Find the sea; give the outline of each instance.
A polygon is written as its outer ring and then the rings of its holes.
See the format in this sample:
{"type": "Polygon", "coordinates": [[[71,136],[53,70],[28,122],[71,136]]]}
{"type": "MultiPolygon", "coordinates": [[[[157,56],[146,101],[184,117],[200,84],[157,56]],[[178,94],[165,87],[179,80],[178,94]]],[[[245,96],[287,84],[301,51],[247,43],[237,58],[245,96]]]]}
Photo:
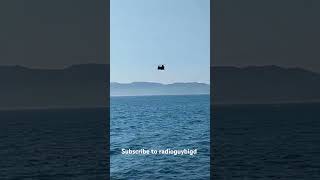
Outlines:
{"type": "MultiPolygon", "coordinates": [[[[196,180],[209,179],[210,169],[210,149],[213,157],[211,162],[212,174],[211,179],[224,180],[252,180],[256,179],[269,180],[277,179],[304,180],[320,180],[320,104],[315,103],[307,104],[232,105],[217,105],[213,104],[210,112],[209,96],[205,95],[197,96],[156,96],[134,97],[111,97],[110,141],[111,179],[135,180],[154,179],[177,179],[196,180]],[[147,155],[134,155],[122,154],[122,148],[129,149],[197,149],[197,155],[175,155],[169,154],[147,155]],[[211,130],[211,148],[210,145],[210,124],[211,130]],[[210,123],[210,114],[212,118],[210,123]]],[[[109,164],[108,151],[109,138],[107,123],[109,115],[108,108],[84,108],[76,109],[0,110],[0,179],[9,180],[30,180],[39,179],[44,180],[69,179],[74,180],[109,179],[108,168],[109,164]]]]}
{"type": "Polygon", "coordinates": [[[110,135],[111,149],[110,153],[111,163],[111,179],[116,180],[151,180],[155,179],[166,180],[210,180],[210,95],[180,95],[178,96],[153,96],[111,97],[111,104],[110,135]],[[181,155],[152,153],[146,154],[123,154],[121,149],[126,149],[137,150],[141,149],[148,150],[185,150],[197,150],[197,154],[185,154],[181,155]]]}
{"type": "Polygon", "coordinates": [[[269,180],[279,179],[284,180],[320,180],[320,104],[314,103],[309,104],[305,103],[300,104],[279,104],[257,105],[213,105],[212,112],[212,152],[213,156],[212,167],[212,179],[241,180],[254,180],[258,179],[269,180]]]}
{"type": "Polygon", "coordinates": [[[109,116],[107,108],[83,108],[81,109],[49,109],[27,110],[4,110],[0,111],[0,179],[7,180],[84,180],[109,179],[108,168],[109,163],[108,154],[108,144],[107,121],[109,116]]]}

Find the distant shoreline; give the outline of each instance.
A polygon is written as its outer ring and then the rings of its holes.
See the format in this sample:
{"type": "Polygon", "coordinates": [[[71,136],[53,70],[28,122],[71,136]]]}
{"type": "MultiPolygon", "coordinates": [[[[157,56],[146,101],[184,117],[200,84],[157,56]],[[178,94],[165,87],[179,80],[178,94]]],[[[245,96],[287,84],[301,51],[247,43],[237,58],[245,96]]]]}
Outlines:
{"type": "Polygon", "coordinates": [[[64,107],[54,106],[50,107],[51,106],[47,107],[25,107],[9,108],[0,108],[0,112],[9,111],[25,111],[42,110],[72,110],[89,109],[106,109],[110,107],[108,106],[104,106],[88,107],[82,106],[84,107],[66,107],[68,106],[64,107]]]}
{"type": "Polygon", "coordinates": [[[273,102],[257,103],[211,103],[212,105],[217,107],[228,106],[264,106],[269,105],[267,106],[273,105],[277,106],[278,105],[299,105],[306,104],[304,105],[311,104],[320,104],[320,100],[318,101],[300,101],[284,102],[273,102]]]}
{"type": "Polygon", "coordinates": [[[210,81],[209,83],[207,82],[198,82],[194,81],[188,82],[178,82],[164,83],[160,82],[146,81],[141,82],[137,81],[132,81],[134,82],[110,82],[110,86],[112,84],[127,85],[133,84],[146,83],[152,84],[165,85],[183,84],[198,84],[209,85],[210,87],[210,81]]]}
{"type": "Polygon", "coordinates": [[[113,96],[115,95],[110,96],[111,98],[116,97],[144,97],[159,96],[199,96],[208,95],[208,96],[211,94],[171,94],[173,95],[169,94],[165,94],[161,95],[162,94],[158,95],[125,95],[113,96]]]}

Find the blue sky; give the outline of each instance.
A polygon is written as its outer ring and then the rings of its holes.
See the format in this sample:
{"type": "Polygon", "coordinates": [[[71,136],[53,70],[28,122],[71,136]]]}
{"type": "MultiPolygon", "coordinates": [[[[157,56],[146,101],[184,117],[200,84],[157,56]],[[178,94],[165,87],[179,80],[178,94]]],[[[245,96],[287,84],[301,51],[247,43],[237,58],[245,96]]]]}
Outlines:
{"type": "Polygon", "coordinates": [[[182,82],[199,82],[210,83],[210,0],[111,0],[111,10],[110,14],[111,18],[111,33],[110,37],[111,53],[110,65],[111,71],[111,82],[119,82],[124,83],[140,81],[165,83],[182,82]],[[158,64],[166,64],[166,71],[161,71],[156,70],[158,64]]]}

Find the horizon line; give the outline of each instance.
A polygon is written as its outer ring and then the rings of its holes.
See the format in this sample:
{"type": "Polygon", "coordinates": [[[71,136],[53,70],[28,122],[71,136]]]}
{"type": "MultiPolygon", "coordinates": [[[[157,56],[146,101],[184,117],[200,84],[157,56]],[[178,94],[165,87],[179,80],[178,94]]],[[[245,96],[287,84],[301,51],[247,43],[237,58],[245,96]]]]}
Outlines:
{"type": "Polygon", "coordinates": [[[193,81],[187,82],[177,82],[165,83],[161,82],[147,81],[140,81],[124,82],[120,82],[110,81],[110,85],[112,83],[122,84],[126,84],[141,83],[152,83],[157,84],[168,85],[180,83],[183,84],[193,83],[202,84],[210,85],[210,81],[209,83],[203,82],[197,82],[193,81]]]}
{"type": "MultiPolygon", "coordinates": [[[[82,63],[66,65],[62,67],[34,67],[26,65],[10,64],[4,65],[6,64],[1,65],[0,63],[0,68],[4,67],[7,68],[23,68],[29,70],[55,70],[57,71],[66,70],[73,67],[80,66],[88,66],[92,65],[103,66],[107,65],[110,72],[110,63],[93,63],[89,62],[87,63],[82,63]]],[[[271,64],[261,65],[242,65],[244,66],[238,65],[216,65],[218,66],[212,65],[210,63],[210,69],[213,68],[235,68],[239,69],[258,68],[264,68],[269,67],[280,68],[286,70],[302,70],[317,74],[320,74],[320,70],[318,71],[310,69],[305,67],[291,66],[284,66],[271,64]]],[[[203,82],[197,82],[199,83],[210,84],[210,81],[209,83],[203,82]]],[[[116,82],[119,83],[126,84],[128,83],[120,82],[116,82]]],[[[161,83],[164,84],[173,84],[171,83],[161,83]]]]}

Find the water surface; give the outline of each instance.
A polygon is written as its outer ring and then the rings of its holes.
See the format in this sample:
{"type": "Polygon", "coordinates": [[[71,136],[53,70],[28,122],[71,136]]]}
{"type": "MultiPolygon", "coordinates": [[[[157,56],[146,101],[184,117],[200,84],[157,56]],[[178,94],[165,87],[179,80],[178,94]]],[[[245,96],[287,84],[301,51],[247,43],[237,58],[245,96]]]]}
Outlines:
{"type": "Polygon", "coordinates": [[[192,96],[153,96],[131,97],[111,97],[111,175],[112,179],[137,179],[141,180],[160,179],[169,179],[198,180],[209,179],[210,169],[210,156],[209,152],[210,140],[210,126],[209,95],[196,95],[192,96]],[[121,148],[141,149],[139,148],[150,149],[198,149],[198,154],[193,156],[187,155],[182,156],[164,155],[121,155],[121,148]]]}
{"type": "Polygon", "coordinates": [[[43,180],[70,179],[84,180],[93,179],[108,179],[107,166],[108,168],[107,149],[107,130],[106,123],[108,119],[108,110],[103,108],[97,108],[95,109],[88,109],[32,110],[0,111],[0,179],[45,179],[43,180]]]}
{"type": "Polygon", "coordinates": [[[320,104],[281,104],[277,105],[247,105],[215,106],[212,111],[213,119],[213,130],[212,147],[214,159],[212,163],[213,169],[214,179],[253,179],[288,179],[293,180],[310,179],[315,180],[320,179],[320,104]]]}

